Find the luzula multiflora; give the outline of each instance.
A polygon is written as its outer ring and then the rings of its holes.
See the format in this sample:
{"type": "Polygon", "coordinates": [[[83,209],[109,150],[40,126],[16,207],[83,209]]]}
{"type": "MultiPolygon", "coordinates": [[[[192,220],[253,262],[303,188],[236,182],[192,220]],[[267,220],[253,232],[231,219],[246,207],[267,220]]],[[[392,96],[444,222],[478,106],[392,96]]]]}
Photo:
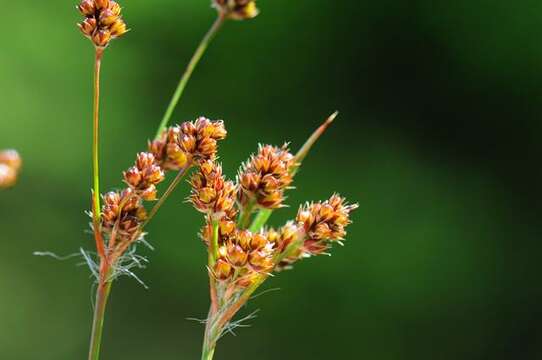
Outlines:
{"type": "Polygon", "coordinates": [[[211,160],[199,164],[198,171],[191,178],[192,191],[190,200],[196,209],[204,214],[206,222],[201,232],[201,237],[208,250],[208,265],[210,284],[211,307],[206,322],[202,359],[212,359],[218,338],[232,325],[232,319],[240,308],[245,304],[257,288],[273,273],[289,268],[299,259],[326,253],[334,243],[340,243],[346,235],[346,228],[350,223],[350,214],[358,206],[348,204],[343,197],[335,194],[325,201],[303,205],[299,208],[296,218],[277,230],[265,227],[255,232],[248,230],[254,213],[263,210],[269,211],[284,207],[285,191],[290,188],[296,171],[309,149],[336,114],[334,114],[315,134],[296,156],[291,154],[286,145],[279,147],[264,145],[242,166],[235,183],[226,179],[219,164],[211,160]]]}

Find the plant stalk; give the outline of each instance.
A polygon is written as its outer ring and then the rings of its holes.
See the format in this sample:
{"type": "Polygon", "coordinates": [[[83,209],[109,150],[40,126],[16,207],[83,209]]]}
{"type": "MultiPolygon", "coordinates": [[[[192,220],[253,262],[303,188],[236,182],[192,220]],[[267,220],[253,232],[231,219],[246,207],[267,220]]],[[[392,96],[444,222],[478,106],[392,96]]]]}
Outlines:
{"type": "Polygon", "coordinates": [[[155,138],[159,138],[162,133],[167,126],[176,107],[183,94],[187,84],[191,77],[195,69],[205,52],[208,46],[219,30],[224,22],[225,18],[222,14],[219,14],[217,18],[198,46],[181,78],[179,83],[172,97],[158,128],[155,138]]]}
{"type": "Polygon", "coordinates": [[[156,214],[160,208],[171,194],[182,179],[186,174],[187,170],[191,167],[191,165],[187,165],[179,171],[174,180],[170,184],[165,192],[151,210],[145,222],[143,223],[142,228],[144,228],[156,214]]]}
{"type": "Polygon", "coordinates": [[[97,290],[92,329],[90,344],[89,355],[88,360],[97,360],[99,359],[105,313],[107,303],[111,289],[112,281],[109,279],[110,271],[102,259],[99,284],[97,290]]]}
{"type": "Polygon", "coordinates": [[[100,218],[100,200],[99,177],[99,116],[100,94],[100,80],[101,62],[104,49],[97,47],[95,54],[94,79],[94,93],[93,116],[93,141],[92,145],[93,179],[93,218],[95,224],[99,224],[100,218]]]}

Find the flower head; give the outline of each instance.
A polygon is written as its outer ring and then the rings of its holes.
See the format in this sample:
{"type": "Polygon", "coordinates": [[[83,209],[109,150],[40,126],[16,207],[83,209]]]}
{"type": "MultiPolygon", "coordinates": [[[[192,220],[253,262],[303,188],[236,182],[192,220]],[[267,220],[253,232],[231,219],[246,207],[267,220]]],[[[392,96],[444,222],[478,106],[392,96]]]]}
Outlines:
{"type": "Polygon", "coordinates": [[[224,17],[236,20],[242,20],[251,19],[255,17],[259,14],[259,10],[256,5],[256,0],[213,0],[213,5],[224,17]]]}
{"type": "Polygon", "coordinates": [[[149,150],[159,162],[164,169],[169,170],[179,170],[195,162],[203,163],[208,160],[215,160],[218,147],[218,141],[226,138],[227,132],[222,121],[212,121],[203,117],[199,117],[195,122],[187,122],[166,129],[158,139],[149,143],[149,150]]]}
{"type": "Polygon", "coordinates": [[[232,219],[235,215],[236,187],[232,181],[226,181],[223,175],[221,166],[210,160],[208,160],[200,164],[198,171],[191,177],[192,192],[190,200],[196,209],[204,213],[208,214],[215,219],[221,219],[225,217],[232,219]]]}
{"type": "Polygon", "coordinates": [[[284,192],[292,182],[291,170],[295,163],[294,157],[288,150],[286,145],[280,147],[276,147],[269,145],[259,147],[258,153],[252,156],[242,167],[238,175],[238,179],[241,189],[239,193],[239,200],[243,204],[253,201],[259,206],[263,208],[273,209],[281,207],[284,199],[284,192]]]}
{"type": "Polygon", "coordinates": [[[19,171],[22,165],[22,161],[20,156],[17,151],[13,150],[4,150],[0,152],[0,188],[7,188],[12,186],[16,183],[19,171]]]}
{"type": "Polygon", "coordinates": [[[110,41],[123,35],[128,31],[125,23],[121,15],[121,8],[119,4],[112,0],[82,0],[77,7],[79,11],[85,18],[78,26],[84,35],[92,41],[97,48],[103,48],[107,47],[110,41]]]}

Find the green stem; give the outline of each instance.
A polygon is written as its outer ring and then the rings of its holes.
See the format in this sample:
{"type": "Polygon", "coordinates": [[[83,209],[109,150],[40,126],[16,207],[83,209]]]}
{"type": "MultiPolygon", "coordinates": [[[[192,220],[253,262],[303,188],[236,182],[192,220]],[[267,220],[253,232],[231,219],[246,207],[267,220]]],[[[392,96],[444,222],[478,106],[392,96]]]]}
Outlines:
{"type": "Polygon", "coordinates": [[[249,229],[252,233],[256,233],[257,232],[266,224],[270,217],[273,211],[270,209],[261,209],[257,214],[252,223],[249,229]]]}
{"type": "Polygon", "coordinates": [[[104,271],[97,290],[96,299],[90,345],[88,360],[99,360],[101,342],[103,331],[103,327],[106,307],[109,295],[111,290],[112,282],[108,279],[109,275],[109,271],[104,271]]]}
{"type": "Polygon", "coordinates": [[[192,57],[184,73],[181,78],[172,98],[162,119],[156,134],[155,138],[159,138],[162,133],[167,126],[176,107],[183,94],[187,84],[191,77],[195,69],[205,52],[208,46],[220,28],[224,21],[224,15],[219,15],[213,24],[200,43],[192,57]]]}
{"type": "Polygon", "coordinates": [[[93,118],[93,140],[92,147],[93,169],[93,216],[94,224],[99,224],[100,220],[100,200],[99,177],[99,116],[100,94],[100,78],[101,62],[103,54],[103,48],[97,47],[95,55],[94,80],[94,95],[93,118]]]}
{"type": "Polygon", "coordinates": [[[209,265],[211,268],[215,265],[217,257],[218,257],[218,248],[219,226],[219,221],[213,218],[212,223],[212,237],[209,250],[209,265]]]}
{"type": "Polygon", "coordinates": [[[207,322],[205,332],[203,344],[202,349],[202,353],[201,360],[212,360],[214,355],[216,346],[216,341],[212,338],[214,337],[212,333],[213,323],[214,317],[210,315],[207,322]]]}
{"type": "Polygon", "coordinates": [[[247,229],[250,221],[250,218],[253,212],[256,202],[255,200],[249,200],[247,204],[241,208],[238,218],[238,224],[237,224],[240,229],[247,229]]]}
{"type": "Polygon", "coordinates": [[[190,167],[190,165],[187,165],[179,171],[174,180],[170,184],[165,192],[151,210],[147,218],[143,224],[141,228],[144,228],[156,214],[160,208],[178,185],[182,179],[186,174],[187,171],[190,167]]]}

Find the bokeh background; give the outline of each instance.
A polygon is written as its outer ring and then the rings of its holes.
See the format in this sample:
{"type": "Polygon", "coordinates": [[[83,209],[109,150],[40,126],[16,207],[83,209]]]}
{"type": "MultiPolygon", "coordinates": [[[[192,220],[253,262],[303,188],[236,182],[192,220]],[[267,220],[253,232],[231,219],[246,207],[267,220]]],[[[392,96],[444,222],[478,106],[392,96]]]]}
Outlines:
{"type": "MultiPolygon", "coordinates": [[[[278,226],[293,215],[304,200],[327,198],[335,190],[360,204],[344,248],[336,248],[331,257],[311,258],[268,282],[265,287],[282,289],[256,298],[242,314],[262,309],[250,327],[220,341],[216,359],[538,359],[542,358],[540,261],[542,68],[542,2],[531,0],[509,2],[482,0],[365,0],[260,0],[261,16],[250,22],[228,23],[211,47],[192,80],[174,119],[179,122],[201,115],[225,119],[230,135],[221,148],[221,158],[229,177],[260,142],[278,144],[289,140],[295,150],[327,115],[338,108],[342,114],[307,159],[288,200],[292,207],[274,215],[271,222],[278,226]]],[[[91,318],[91,281],[88,270],[75,259],[64,261],[31,256],[34,250],[47,250],[62,255],[93,248],[93,239],[87,234],[90,181],[92,47],[74,27],[79,18],[71,0],[2,2],[0,65],[0,148],[17,148],[26,160],[18,187],[0,193],[0,358],[5,359],[85,359],[91,318]]],[[[133,31],[106,52],[103,71],[102,189],[121,187],[121,171],[128,167],[154,131],[181,73],[195,47],[215,16],[207,0],[123,1],[125,18],[133,31]]],[[[203,327],[185,318],[204,318],[208,308],[205,250],[196,236],[203,219],[183,201],[189,189],[183,185],[148,228],[155,251],[141,250],[152,261],[148,269],[136,272],[150,287],[148,291],[129,277],[116,282],[106,320],[102,359],[198,359],[203,327]]]]}

